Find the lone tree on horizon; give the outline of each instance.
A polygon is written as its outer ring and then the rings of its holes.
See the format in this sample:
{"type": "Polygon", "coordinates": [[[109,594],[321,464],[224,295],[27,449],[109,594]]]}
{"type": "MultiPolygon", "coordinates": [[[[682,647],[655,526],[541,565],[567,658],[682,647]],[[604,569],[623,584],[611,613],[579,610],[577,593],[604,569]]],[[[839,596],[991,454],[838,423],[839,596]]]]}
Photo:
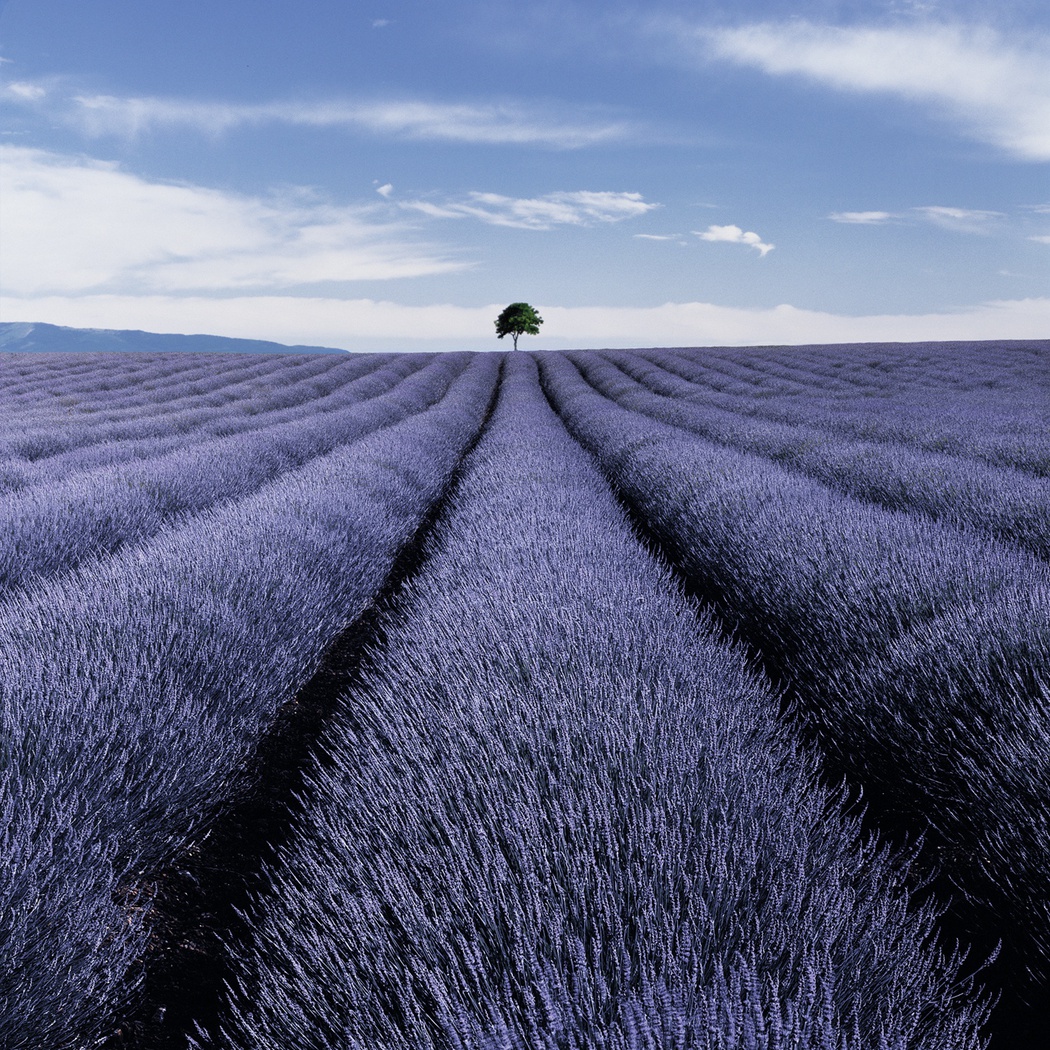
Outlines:
{"type": "Polygon", "coordinates": [[[539,334],[539,327],[544,321],[529,303],[519,302],[508,305],[501,313],[495,322],[497,337],[501,339],[509,333],[513,338],[514,350],[517,350],[517,341],[520,334],[539,334]]]}

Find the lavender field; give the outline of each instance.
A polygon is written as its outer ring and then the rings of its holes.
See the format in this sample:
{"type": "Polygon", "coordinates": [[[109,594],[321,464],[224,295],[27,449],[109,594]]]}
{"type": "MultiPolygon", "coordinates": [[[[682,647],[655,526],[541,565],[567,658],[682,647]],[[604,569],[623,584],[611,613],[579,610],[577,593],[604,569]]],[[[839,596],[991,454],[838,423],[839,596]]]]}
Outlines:
{"type": "Polygon", "coordinates": [[[74,353],[45,330],[9,333],[0,368],[0,1039],[4,1050],[976,1050],[1050,1046],[1050,341],[614,351],[407,354],[181,352],[175,344],[107,353],[104,335],[74,353]]]}

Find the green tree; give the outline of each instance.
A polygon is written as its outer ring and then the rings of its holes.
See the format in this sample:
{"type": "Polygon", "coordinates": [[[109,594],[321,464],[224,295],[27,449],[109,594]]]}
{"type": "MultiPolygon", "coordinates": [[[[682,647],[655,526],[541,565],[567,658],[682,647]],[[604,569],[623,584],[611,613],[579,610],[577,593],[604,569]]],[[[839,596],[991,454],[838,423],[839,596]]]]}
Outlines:
{"type": "Polygon", "coordinates": [[[497,337],[501,339],[508,334],[512,335],[515,351],[517,348],[517,341],[520,334],[539,334],[539,327],[544,321],[529,303],[519,302],[508,305],[501,313],[495,322],[497,337]]]}

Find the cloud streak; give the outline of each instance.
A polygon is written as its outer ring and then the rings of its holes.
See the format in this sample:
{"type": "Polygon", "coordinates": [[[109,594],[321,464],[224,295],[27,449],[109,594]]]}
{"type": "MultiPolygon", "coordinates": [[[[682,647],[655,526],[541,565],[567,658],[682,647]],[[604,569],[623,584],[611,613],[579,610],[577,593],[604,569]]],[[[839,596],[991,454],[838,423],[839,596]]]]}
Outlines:
{"type": "Polygon", "coordinates": [[[28,103],[35,103],[45,99],[48,90],[42,85],[28,82],[12,82],[4,86],[2,94],[10,100],[28,103]]]}
{"type": "Polygon", "coordinates": [[[693,231],[695,235],[708,242],[719,242],[745,245],[756,249],[762,258],[774,249],[775,245],[763,242],[758,234],[752,231],[744,231],[741,227],[734,225],[710,225],[706,231],[693,231]]]}
{"type": "Polygon", "coordinates": [[[866,26],[840,27],[794,21],[778,23],[760,23],[729,28],[679,27],[678,37],[693,41],[704,58],[713,57],[756,68],[772,76],[798,75],[840,91],[891,95],[930,106],[974,138],[993,145],[1020,159],[1042,161],[1050,158],[1050,37],[1033,33],[1017,41],[989,28],[931,23],[889,27],[866,26]]]}
{"type": "Polygon", "coordinates": [[[514,198],[494,193],[472,192],[462,199],[439,203],[425,200],[410,200],[399,202],[401,207],[436,219],[453,219],[470,218],[492,225],[538,230],[548,230],[556,226],[585,226],[597,223],[611,223],[641,216],[658,207],[655,203],[646,202],[640,193],[605,191],[561,191],[534,198],[514,198]]]}
{"type": "Polygon", "coordinates": [[[827,217],[836,223],[859,225],[883,225],[899,217],[893,213],[882,211],[849,211],[832,213],[827,217]]]}
{"type": "Polygon", "coordinates": [[[534,105],[516,101],[451,103],[408,99],[337,99],[239,104],[216,101],[145,96],[137,97],[71,92],[55,81],[8,83],[2,94],[8,102],[46,108],[48,112],[89,137],[115,136],[128,138],[163,129],[189,129],[215,138],[238,128],[280,124],[311,128],[332,128],[416,141],[442,141],[475,144],[534,146],[558,149],[578,149],[638,137],[639,131],[630,122],[588,109],[534,105]]]}
{"type": "Polygon", "coordinates": [[[1004,213],[989,210],[971,209],[940,205],[914,207],[905,212],[863,211],[834,212],[827,217],[836,223],[858,225],[884,225],[892,223],[909,223],[920,221],[954,232],[977,234],[989,234],[995,224],[1005,217],[1004,213]]]}
{"type": "Polygon", "coordinates": [[[153,182],[127,172],[113,164],[16,147],[3,148],[0,218],[6,247],[0,259],[0,280],[8,293],[163,292],[203,290],[220,293],[238,289],[281,290],[320,283],[402,278],[460,270],[466,265],[429,245],[417,243],[404,224],[379,221],[371,208],[332,205],[303,196],[268,199],[236,195],[196,185],[153,182]]]}
{"type": "Polygon", "coordinates": [[[989,232],[989,226],[1003,217],[1003,213],[992,211],[943,206],[926,206],[913,209],[927,222],[940,227],[958,232],[977,233],[983,234],[989,232]]]}

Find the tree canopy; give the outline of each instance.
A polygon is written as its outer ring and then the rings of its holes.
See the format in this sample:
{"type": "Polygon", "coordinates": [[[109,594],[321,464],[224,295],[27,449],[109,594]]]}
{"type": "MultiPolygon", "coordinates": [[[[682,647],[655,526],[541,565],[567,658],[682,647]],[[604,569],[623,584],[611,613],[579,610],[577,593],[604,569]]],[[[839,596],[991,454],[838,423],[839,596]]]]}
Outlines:
{"type": "Polygon", "coordinates": [[[539,327],[543,322],[542,318],[531,304],[518,302],[509,305],[503,310],[495,322],[497,337],[501,339],[508,334],[512,336],[515,351],[517,348],[517,341],[520,334],[539,334],[539,327]]]}

